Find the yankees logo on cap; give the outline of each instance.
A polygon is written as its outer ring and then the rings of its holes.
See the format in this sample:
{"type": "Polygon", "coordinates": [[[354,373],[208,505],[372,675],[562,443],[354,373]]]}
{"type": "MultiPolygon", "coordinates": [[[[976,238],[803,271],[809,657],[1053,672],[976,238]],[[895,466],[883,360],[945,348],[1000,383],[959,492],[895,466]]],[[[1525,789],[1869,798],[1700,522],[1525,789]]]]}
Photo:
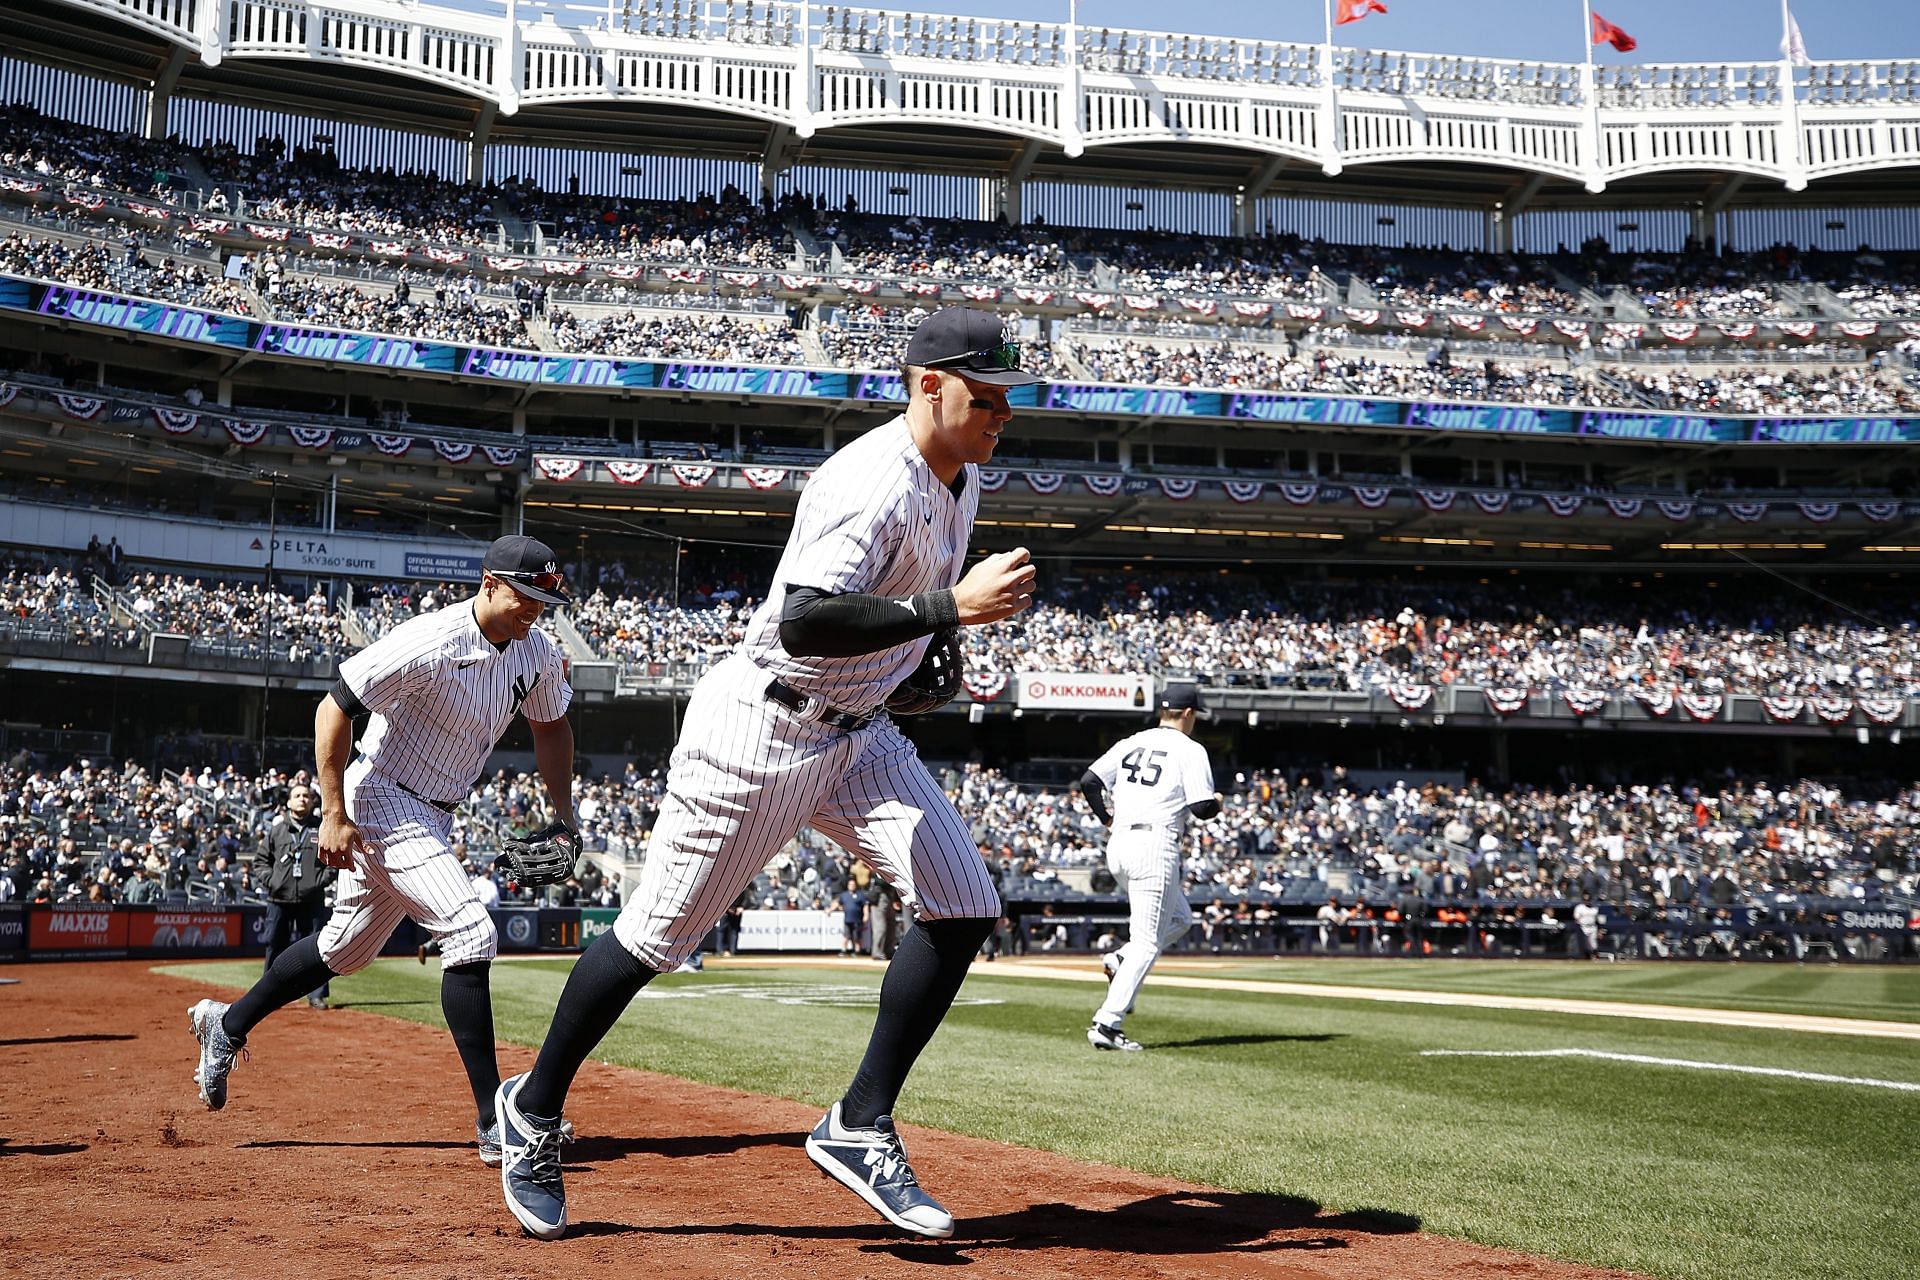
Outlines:
{"type": "Polygon", "coordinates": [[[554,551],[544,543],[527,535],[505,535],[492,543],[483,562],[483,570],[508,583],[520,595],[551,604],[567,604],[571,602],[554,551]]]}

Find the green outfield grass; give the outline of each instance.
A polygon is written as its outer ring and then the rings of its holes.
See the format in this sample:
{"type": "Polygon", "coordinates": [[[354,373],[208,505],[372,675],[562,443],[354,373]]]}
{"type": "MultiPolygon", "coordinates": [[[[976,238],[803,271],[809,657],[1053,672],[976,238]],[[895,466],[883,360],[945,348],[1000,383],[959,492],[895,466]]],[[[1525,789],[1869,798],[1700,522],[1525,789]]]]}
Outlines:
{"type": "Polygon", "coordinates": [[[1364,958],[1262,959],[1235,957],[1223,964],[1214,956],[1170,956],[1166,972],[1249,980],[1647,1003],[1920,1023],[1920,967],[1816,964],[1698,964],[1671,962],[1572,963],[1563,961],[1449,960],[1445,962],[1364,958]],[[1182,967],[1181,960],[1206,960],[1204,971],[1182,967]]]}
{"type": "MultiPolygon", "coordinates": [[[[1422,1057],[1422,1050],[1527,1051],[1572,1048],[1920,1083],[1920,1043],[1590,1017],[1148,987],[1127,1029],[1150,1048],[1139,1055],[1094,1054],[1081,1035],[1101,990],[1098,984],[1000,977],[980,966],[957,1006],[921,1061],[900,1108],[903,1120],[1236,1190],[1304,1197],[1331,1209],[1411,1215],[1425,1231],[1679,1280],[1908,1280],[1920,1270],[1920,1232],[1913,1213],[1920,1094],[1875,1087],[1578,1058],[1422,1057]]],[[[826,1107],[848,1080],[866,1043],[879,970],[727,967],[657,981],[660,996],[637,999],[599,1051],[606,1060],[826,1107]]],[[[1248,975],[1325,981],[1570,995],[1599,982],[1595,996],[1759,1008],[1911,1019],[1917,974],[1893,970],[1757,969],[1675,965],[1663,980],[1654,969],[1409,962],[1405,964],[1250,965],[1248,975]],[[1640,991],[1605,987],[1626,974],[1648,981],[1640,991]]],[[[334,987],[338,1004],[440,1025],[436,973],[408,961],[387,961],[334,987]]],[[[496,1017],[502,1038],[532,1045],[543,1036],[570,959],[496,966],[496,1017]]],[[[167,972],[241,986],[258,976],[257,962],[172,967],[167,972]]],[[[274,1052],[270,1023],[253,1037],[257,1055],[274,1052]]],[[[590,1133],[616,1118],[576,1116],[590,1133]]]]}

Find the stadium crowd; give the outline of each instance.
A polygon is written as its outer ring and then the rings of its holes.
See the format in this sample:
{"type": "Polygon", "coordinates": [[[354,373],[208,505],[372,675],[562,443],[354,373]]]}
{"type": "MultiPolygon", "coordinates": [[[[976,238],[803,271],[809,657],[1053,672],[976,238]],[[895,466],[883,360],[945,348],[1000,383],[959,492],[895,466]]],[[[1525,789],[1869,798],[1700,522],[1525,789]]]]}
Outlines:
{"type": "Polygon", "coordinates": [[[673,360],[783,364],[811,364],[803,343],[785,316],[750,318],[715,311],[668,315],[629,311],[582,318],[556,309],[549,320],[554,341],[561,349],[615,356],[649,356],[673,360]]]}

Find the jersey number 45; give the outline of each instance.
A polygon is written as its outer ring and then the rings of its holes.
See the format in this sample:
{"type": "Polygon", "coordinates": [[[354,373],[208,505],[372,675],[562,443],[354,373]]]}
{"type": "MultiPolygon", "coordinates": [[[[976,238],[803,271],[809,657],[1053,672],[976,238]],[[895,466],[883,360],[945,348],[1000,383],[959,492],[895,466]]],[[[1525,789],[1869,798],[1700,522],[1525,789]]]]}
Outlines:
{"type": "Polygon", "coordinates": [[[1124,756],[1121,763],[1129,782],[1150,788],[1156,786],[1162,777],[1163,768],[1159,762],[1166,752],[1162,750],[1147,751],[1143,748],[1137,748],[1124,756]]]}

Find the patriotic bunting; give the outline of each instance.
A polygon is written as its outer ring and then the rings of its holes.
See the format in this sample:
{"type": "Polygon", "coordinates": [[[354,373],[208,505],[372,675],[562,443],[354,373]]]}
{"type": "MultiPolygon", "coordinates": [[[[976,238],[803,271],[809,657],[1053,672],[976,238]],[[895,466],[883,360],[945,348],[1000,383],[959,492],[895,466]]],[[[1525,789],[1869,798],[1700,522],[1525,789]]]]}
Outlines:
{"type": "Polygon", "coordinates": [[[1378,309],[1358,308],[1345,308],[1344,313],[1350,321],[1365,326],[1372,326],[1379,322],[1381,314],[1378,309]]]}
{"type": "Polygon", "coordinates": [[[1159,310],[1161,301],[1153,296],[1128,294],[1122,296],[1127,307],[1133,310],[1144,312],[1151,312],[1159,310]]]}
{"type": "Polygon", "coordinates": [[[610,459],[604,464],[616,482],[622,485],[633,485],[641,483],[652,471],[652,463],[645,462],[617,459],[610,459]]]}
{"type": "Polygon", "coordinates": [[[447,264],[457,264],[466,262],[468,255],[465,251],[437,246],[430,246],[425,249],[425,255],[432,260],[447,264]]]}
{"type": "Polygon", "coordinates": [[[749,272],[723,272],[721,278],[725,283],[745,289],[750,289],[758,287],[762,278],[759,273],[749,272]]]}
{"type": "Polygon", "coordinates": [[[294,425],[287,428],[290,436],[297,445],[305,449],[316,452],[328,448],[333,439],[334,431],[329,428],[315,428],[294,425]]]}
{"type": "Polygon", "coordinates": [[[1637,519],[1641,512],[1643,507],[1643,500],[1638,498],[1625,499],[1609,497],[1606,501],[1611,513],[1616,517],[1622,519],[1637,519]]]}
{"type": "Polygon", "coordinates": [[[1589,326],[1587,321],[1557,318],[1552,321],[1552,326],[1564,336],[1573,339],[1578,339],[1587,333],[1589,326]]]}
{"type": "Polygon", "coordinates": [[[1674,697],[1671,691],[1665,688],[1644,688],[1635,685],[1630,690],[1633,697],[1651,717],[1663,719],[1670,715],[1674,707],[1674,697]]]}
{"type": "Polygon", "coordinates": [[[310,243],[317,247],[335,250],[346,249],[352,240],[350,235],[317,231],[310,231],[307,237],[310,243]]]}
{"type": "Polygon", "coordinates": [[[161,221],[168,221],[171,217],[171,212],[166,209],[129,201],[127,207],[134,213],[140,216],[161,221]]]}
{"type": "Polygon", "coordinates": [[[1452,324],[1456,327],[1469,332],[1479,332],[1486,326],[1487,316],[1476,313],[1455,313],[1450,318],[1452,324]]]}
{"type": "Polygon", "coordinates": [[[1691,519],[1694,513],[1694,502],[1690,500],[1658,500],[1656,505],[1661,514],[1671,521],[1678,523],[1691,519]]]}
{"type": "Polygon", "coordinates": [[[1190,479],[1161,478],[1159,484],[1165,496],[1175,501],[1186,501],[1192,498],[1197,490],[1197,482],[1190,479]]]}
{"type": "Polygon", "coordinates": [[[1024,477],[1028,486],[1034,493],[1044,496],[1056,493],[1064,482],[1065,476],[1059,473],[1042,473],[1028,472],[1024,477]]]}
{"type": "Polygon", "coordinates": [[[1263,481],[1241,481],[1229,480],[1222,482],[1224,489],[1231,500],[1237,503],[1250,503],[1256,501],[1263,495],[1265,486],[1263,481]]]}
{"type": "Polygon", "coordinates": [[[1123,477],[1116,474],[1084,474],[1081,479],[1086,488],[1095,495],[1103,497],[1111,497],[1119,493],[1123,483],[1123,477]]]}
{"type": "Polygon", "coordinates": [[[18,385],[9,383],[0,383],[0,407],[4,407],[15,399],[20,389],[18,385]]]}
{"type": "Polygon", "coordinates": [[[1720,323],[1717,327],[1723,336],[1736,340],[1744,340],[1751,339],[1757,331],[1757,324],[1748,321],[1720,323]]]}
{"type": "Polygon", "coordinates": [[[193,411],[156,406],[152,409],[154,417],[163,430],[170,434],[181,435],[189,433],[196,429],[200,422],[200,413],[193,411]]]}
{"type": "Polygon", "coordinates": [[[98,416],[107,406],[107,400],[58,392],[54,396],[66,416],[81,420],[90,420],[98,416]]]}
{"type": "Polygon", "coordinates": [[[1789,336],[1800,339],[1805,339],[1813,336],[1817,326],[1813,321],[1803,321],[1776,320],[1771,322],[1780,332],[1789,336]]]}
{"type": "Polygon", "coordinates": [[[1046,305],[1054,300],[1056,295],[1055,291],[1047,289],[1021,287],[1014,290],[1015,295],[1018,300],[1033,305],[1046,305]]]}
{"type": "Polygon", "coordinates": [[[369,433],[369,438],[379,452],[386,456],[403,457],[411,450],[415,442],[413,437],[405,435],[380,433],[369,433]]]}
{"type": "Polygon", "coordinates": [[[1862,339],[1873,336],[1878,331],[1879,325],[1876,321],[1868,320],[1864,321],[1840,321],[1834,327],[1845,337],[1855,339],[1862,339]]]}
{"type": "MultiPolygon", "coordinates": [[[[791,291],[800,291],[815,287],[821,282],[819,277],[810,275],[782,274],[780,278],[783,287],[791,291]]],[[[695,282],[704,276],[704,271],[695,277],[695,282]]],[[[669,272],[669,277],[678,279],[669,272]]]]}
{"type": "Polygon", "coordinates": [[[790,469],[783,468],[747,467],[742,469],[742,474],[751,488],[759,490],[776,488],[785,483],[790,469]]]}
{"type": "Polygon", "coordinates": [[[903,282],[900,287],[907,294],[925,297],[939,297],[942,292],[942,286],[937,282],[921,280],[903,282]]]}
{"type": "Polygon", "coordinates": [[[291,233],[291,228],[283,226],[274,226],[251,223],[247,223],[246,228],[255,238],[277,242],[287,241],[291,233]]]}
{"type": "Polygon", "coordinates": [[[1575,494],[1542,494],[1542,499],[1554,516],[1564,518],[1571,517],[1578,513],[1584,503],[1583,496],[1575,494]]]}
{"type": "Polygon", "coordinates": [[[1856,704],[1869,720],[1876,724],[1883,725],[1893,724],[1902,717],[1906,704],[1904,699],[1874,695],[1861,695],[1856,704]]]}
{"type": "Polygon", "coordinates": [[[1658,325],[1660,333],[1671,341],[1680,342],[1690,341],[1699,331],[1700,326],[1696,323],[1684,322],[1663,322],[1658,325]]]}
{"type": "Polygon", "coordinates": [[[693,488],[705,487],[712,479],[716,471],[713,466],[700,464],[676,464],[671,465],[671,470],[676,480],[682,487],[693,488]]]}
{"type": "Polygon", "coordinates": [[[1502,325],[1513,333],[1525,337],[1533,335],[1537,329],[1539,322],[1538,318],[1525,316],[1506,316],[1502,318],[1502,325]]]}
{"type": "Polygon", "coordinates": [[[1576,717],[1585,717],[1603,710],[1609,701],[1609,695],[1603,691],[1585,687],[1572,687],[1563,691],[1562,696],[1563,701],[1576,717]]]}
{"type": "Polygon", "coordinates": [[[603,274],[619,280],[631,280],[637,278],[642,272],[642,268],[634,264],[612,264],[602,268],[603,274]]]}
{"type": "Polygon", "coordinates": [[[1320,306],[1308,304],[1288,303],[1285,308],[1288,316],[1296,320],[1317,322],[1324,317],[1324,309],[1320,306]]]}
{"type": "Polygon", "coordinates": [[[1896,501],[1872,501],[1859,503],[1859,509],[1869,520],[1882,523],[1890,522],[1900,517],[1901,510],[1900,503],[1896,501]]]}
{"type": "Polygon", "coordinates": [[[486,266],[493,270],[500,271],[517,271],[525,268],[528,264],[526,259],[518,257],[508,256],[485,255],[483,260],[486,266]]]}
{"type": "Polygon", "coordinates": [[[979,473],[979,482],[983,492],[997,492],[1003,488],[1008,478],[1008,472],[1003,470],[988,470],[982,469],[979,473]]]}
{"type": "Polygon", "coordinates": [[[962,294],[973,301],[986,302],[998,301],[1001,292],[996,286],[982,285],[962,285],[961,290],[962,294]]]}
{"type": "Polygon", "coordinates": [[[880,281],[875,279],[843,278],[839,282],[843,290],[862,296],[870,295],[876,292],[880,287],[880,281]]]}
{"type": "Polygon", "coordinates": [[[1637,323],[1615,322],[1610,322],[1604,327],[1608,335],[1631,341],[1636,341],[1642,337],[1644,332],[1643,326],[1637,323]]]}
{"type": "Polygon", "coordinates": [[[1490,707],[1501,716],[1509,716],[1526,708],[1530,697],[1530,691],[1526,686],[1488,687],[1483,692],[1490,707]]]}
{"type": "Polygon", "coordinates": [[[1512,496],[1506,492],[1475,492],[1471,495],[1477,507],[1484,513],[1497,515],[1507,510],[1512,496]]]}
{"type": "Polygon", "coordinates": [[[0,190],[6,190],[24,193],[37,193],[43,189],[43,184],[19,178],[0,176],[0,190]]]}
{"type": "Polygon", "coordinates": [[[1319,485],[1315,482],[1281,482],[1278,486],[1283,498],[1291,505],[1300,506],[1310,505],[1317,501],[1319,494],[1319,485]]]}
{"type": "Polygon", "coordinates": [[[1766,513],[1768,505],[1764,502],[1729,502],[1724,504],[1725,510],[1736,519],[1744,523],[1753,523],[1762,519],[1766,513]]]}
{"type": "Polygon", "coordinates": [[[475,447],[472,443],[434,439],[430,442],[434,450],[444,460],[455,465],[464,464],[475,453],[475,447]]]}
{"type": "Polygon", "coordinates": [[[1103,293],[1083,292],[1075,292],[1072,296],[1074,300],[1090,310],[1102,310],[1111,305],[1114,300],[1112,295],[1103,293]]]}
{"type": "Polygon", "coordinates": [[[1817,718],[1827,724],[1836,724],[1843,723],[1851,718],[1854,704],[1850,698],[1842,696],[1815,696],[1808,700],[1817,718]]]}
{"type": "Polygon", "coordinates": [[[1395,315],[1397,320],[1401,325],[1412,328],[1422,328],[1426,326],[1430,317],[1425,313],[1414,311],[1397,311],[1395,315]]]}
{"type": "Polygon", "coordinates": [[[545,274],[567,276],[578,276],[584,272],[586,263],[575,260],[543,260],[542,267],[545,274]]]}
{"type": "Polygon", "coordinates": [[[1179,300],[1180,306],[1186,310],[1208,317],[1215,316],[1217,309],[1216,301],[1209,299],[1184,299],[1179,300]]]}
{"type": "Polygon", "coordinates": [[[986,671],[967,670],[962,673],[961,682],[973,700],[984,702],[993,700],[1006,688],[1009,678],[1006,672],[998,670],[986,671]]]}
{"type": "Polygon", "coordinates": [[[91,211],[97,211],[104,207],[105,203],[104,197],[89,193],[77,193],[70,191],[63,195],[63,200],[91,211]]]}
{"type": "Polygon", "coordinates": [[[221,425],[235,442],[244,446],[251,446],[256,444],[267,436],[270,424],[263,422],[243,422],[231,419],[221,419],[221,425]]]}
{"type": "Polygon", "coordinates": [[[497,467],[508,467],[517,465],[523,452],[519,446],[497,446],[487,445],[482,448],[491,464],[497,467]]]}
{"type": "Polygon", "coordinates": [[[1402,681],[1389,683],[1387,691],[1390,699],[1404,711],[1415,712],[1425,709],[1433,700],[1436,691],[1431,686],[1402,681]]]}
{"type": "Polygon", "coordinates": [[[1806,705],[1803,698],[1796,696],[1781,696],[1777,697],[1762,695],[1759,700],[1767,718],[1774,723],[1791,723],[1799,720],[1806,705]]]}
{"type": "Polygon", "coordinates": [[[580,472],[585,465],[582,460],[562,457],[535,457],[535,468],[547,479],[560,482],[568,481],[580,472]]]}
{"type": "Polygon", "coordinates": [[[1264,318],[1271,314],[1272,308],[1271,304],[1263,302],[1236,301],[1231,304],[1234,312],[1243,318],[1257,319],[1264,318]]]}
{"type": "Polygon", "coordinates": [[[1677,695],[1676,700],[1681,708],[1691,719],[1701,722],[1709,722],[1718,719],[1724,706],[1725,700],[1723,695],[1716,693],[1702,693],[1682,692],[1677,695]]]}
{"type": "Polygon", "coordinates": [[[1378,509],[1384,506],[1390,498],[1392,490],[1387,486],[1365,485],[1353,485],[1351,492],[1356,502],[1365,509],[1378,509]]]}
{"type": "Polygon", "coordinates": [[[1820,524],[1828,523],[1836,517],[1840,509],[1840,503],[1832,501],[1805,501],[1798,504],[1799,509],[1804,518],[1813,523],[1820,524]]]}
{"type": "Polygon", "coordinates": [[[396,241],[371,241],[370,245],[371,251],[377,255],[391,257],[406,257],[409,251],[405,243],[396,241]]]}
{"type": "Polygon", "coordinates": [[[1448,511],[1453,507],[1458,495],[1456,490],[1417,489],[1416,494],[1427,510],[1437,513],[1448,511]]]}

